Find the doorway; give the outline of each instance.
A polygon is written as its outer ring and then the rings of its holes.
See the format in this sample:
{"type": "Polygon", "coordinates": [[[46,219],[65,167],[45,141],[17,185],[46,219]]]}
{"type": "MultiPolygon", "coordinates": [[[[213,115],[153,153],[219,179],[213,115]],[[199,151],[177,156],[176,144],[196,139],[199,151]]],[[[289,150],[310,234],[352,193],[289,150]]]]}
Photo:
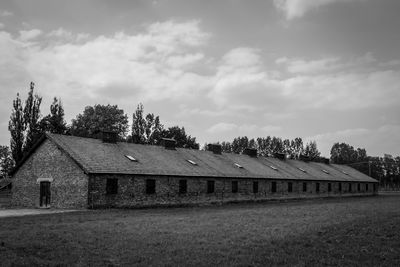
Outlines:
{"type": "Polygon", "coordinates": [[[40,207],[50,207],[50,198],[51,194],[50,187],[50,182],[48,181],[41,181],[40,184],[40,207]]]}

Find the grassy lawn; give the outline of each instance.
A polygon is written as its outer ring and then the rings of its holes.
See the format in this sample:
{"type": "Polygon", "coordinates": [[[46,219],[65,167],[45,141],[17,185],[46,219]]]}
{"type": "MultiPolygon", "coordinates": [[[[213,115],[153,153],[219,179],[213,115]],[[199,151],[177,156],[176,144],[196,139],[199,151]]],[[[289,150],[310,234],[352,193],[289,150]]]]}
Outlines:
{"type": "Polygon", "coordinates": [[[273,265],[306,266],[336,265],[343,266],[400,266],[400,195],[372,197],[318,200],[281,203],[237,204],[221,206],[188,208],[133,210],[100,210],[62,214],[43,215],[0,219],[0,266],[21,265],[33,266],[38,265],[98,266],[157,265],[178,266],[189,265],[260,266],[273,265]]]}

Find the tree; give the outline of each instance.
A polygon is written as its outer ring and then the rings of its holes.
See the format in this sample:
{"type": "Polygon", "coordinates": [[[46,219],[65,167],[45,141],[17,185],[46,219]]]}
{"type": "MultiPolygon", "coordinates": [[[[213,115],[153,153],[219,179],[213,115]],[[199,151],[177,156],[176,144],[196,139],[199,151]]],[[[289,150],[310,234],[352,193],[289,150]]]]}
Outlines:
{"type": "Polygon", "coordinates": [[[42,100],[40,96],[34,93],[34,87],[35,85],[32,81],[30,84],[30,89],[28,94],[28,98],[26,100],[24,110],[24,122],[26,126],[26,136],[23,150],[26,154],[33,146],[38,139],[39,139],[43,132],[41,128],[40,119],[41,116],[40,111],[40,107],[42,100]]]}
{"type": "Polygon", "coordinates": [[[331,151],[331,159],[333,163],[342,164],[348,164],[352,163],[359,162],[361,158],[366,158],[366,153],[365,149],[362,149],[355,150],[354,147],[346,143],[336,143],[332,146],[331,151]],[[358,153],[358,150],[359,150],[361,154],[359,157],[358,153]]]}
{"type": "Polygon", "coordinates": [[[172,126],[174,127],[169,127],[167,130],[163,130],[161,136],[165,138],[171,138],[175,139],[176,143],[176,147],[187,148],[195,149],[199,149],[199,145],[200,144],[196,143],[196,138],[186,134],[185,129],[184,127],[180,128],[179,126],[172,126]]]}
{"type": "Polygon", "coordinates": [[[6,146],[1,146],[0,144],[0,179],[2,178],[6,178],[8,177],[8,173],[11,171],[14,166],[14,162],[10,149],[6,146]]]}
{"type": "Polygon", "coordinates": [[[144,118],[144,109],[143,104],[139,103],[135,112],[133,115],[132,132],[132,136],[131,141],[135,143],[144,144],[156,145],[160,143],[160,141],[163,129],[163,125],[160,122],[159,116],[156,116],[152,113],[147,114],[144,118]]]}
{"type": "Polygon", "coordinates": [[[61,100],[54,97],[53,102],[50,107],[50,114],[44,117],[41,121],[41,128],[45,131],[58,134],[65,134],[67,130],[66,123],[64,119],[64,111],[63,106],[61,100]]]}
{"type": "Polygon", "coordinates": [[[103,131],[112,131],[118,133],[120,140],[124,140],[126,136],[128,129],[128,118],[122,109],[119,109],[117,105],[100,105],[98,104],[94,106],[88,106],[84,108],[83,114],[78,114],[76,118],[72,120],[72,123],[70,129],[70,134],[77,136],[86,137],[97,138],[99,134],[103,131]]]}
{"type": "Polygon", "coordinates": [[[310,142],[306,144],[306,146],[304,150],[304,154],[309,157],[311,158],[309,159],[314,159],[319,158],[321,153],[318,151],[316,142],[314,141],[310,141],[310,142]]]}
{"type": "Polygon", "coordinates": [[[11,136],[10,145],[11,150],[14,161],[18,163],[23,157],[23,150],[25,139],[24,134],[26,127],[24,120],[24,116],[22,103],[18,92],[15,100],[13,100],[13,109],[11,114],[8,128],[10,132],[11,136]]]}

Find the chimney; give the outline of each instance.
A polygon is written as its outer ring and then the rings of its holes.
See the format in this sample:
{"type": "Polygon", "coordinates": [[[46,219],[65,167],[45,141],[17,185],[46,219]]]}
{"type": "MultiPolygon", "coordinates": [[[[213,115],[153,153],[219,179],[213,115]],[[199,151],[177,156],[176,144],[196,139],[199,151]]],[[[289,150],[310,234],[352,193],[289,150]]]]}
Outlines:
{"type": "Polygon", "coordinates": [[[176,150],[176,141],[174,139],[166,138],[162,138],[161,143],[164,147],[166,149],[172,150],[176,150]]]}
{"type": "Polygon", "coordinates": [[[276,152],[275,154],[274,152],[274,157],[280,159],[281,160],[285,160],[286,159],[286,155],[287,154],[283,153],[276,152]]]}
{"type": "Polygon", "coordinates": [[[326,164],[330,164],[330,159],[328,158],[321,158],[322,162],[326,164]]]}
{"type": "Polygon", "coordinates": [[[222,146],[218,144],[208,144],[207,148],[208,150],[213,152],[215,154],[222,154],[222,146]]]}
{"type": "Polygon", "coordinates": [[[305,154],[300,154],[299,158],[300,160],[305,162],[309,162],[310,160],[309,156],[303,155],[305,154]]]}
{"type": "Polygon", "coordinates": [[[118,134],[116,132],[108,131],[102,131],[102,134],[101,134],[103,143],[113,143],[113,144],[117,143],[118,138],[118,134]]]}
{"type": "Polygon", "coordinates": [[[257,149],[253,148],[246,148],[243,152],[243,154],[245,154],[251,157],[257,157],[257,149]]]}

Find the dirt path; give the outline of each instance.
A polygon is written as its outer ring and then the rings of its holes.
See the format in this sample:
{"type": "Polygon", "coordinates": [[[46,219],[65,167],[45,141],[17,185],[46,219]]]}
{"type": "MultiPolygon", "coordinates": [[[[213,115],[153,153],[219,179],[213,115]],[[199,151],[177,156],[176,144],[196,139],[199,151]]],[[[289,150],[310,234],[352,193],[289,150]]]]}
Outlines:
{"type": "Polygon", "coordinates": [[[76,211],[74,210],[62,210],[42,209],[0,209],[0,218],[7,217],[27,216],[32,215],[50,214],[57,213],[62,213],[76,211]]]}

